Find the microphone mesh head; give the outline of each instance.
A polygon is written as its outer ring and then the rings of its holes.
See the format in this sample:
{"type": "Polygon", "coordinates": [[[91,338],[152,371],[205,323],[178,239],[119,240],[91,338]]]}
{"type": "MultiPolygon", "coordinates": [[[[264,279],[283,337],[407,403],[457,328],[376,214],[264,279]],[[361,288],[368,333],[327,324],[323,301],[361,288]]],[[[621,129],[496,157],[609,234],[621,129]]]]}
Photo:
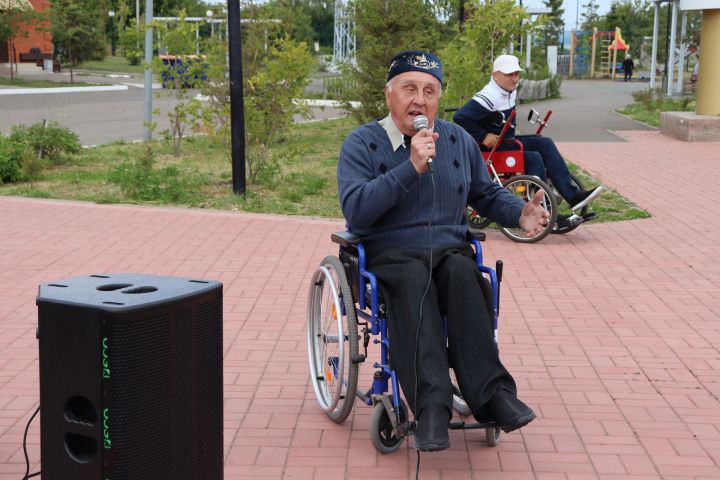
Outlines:
{"type": "Polygon", "coordinates": [[[426,116],[422,115],[417,115],[419,116],[416,116],[413,122],[413,127],[414,127],[416,131],[418,131],[423,128],[428,128],[428,120],[426,116]]]}

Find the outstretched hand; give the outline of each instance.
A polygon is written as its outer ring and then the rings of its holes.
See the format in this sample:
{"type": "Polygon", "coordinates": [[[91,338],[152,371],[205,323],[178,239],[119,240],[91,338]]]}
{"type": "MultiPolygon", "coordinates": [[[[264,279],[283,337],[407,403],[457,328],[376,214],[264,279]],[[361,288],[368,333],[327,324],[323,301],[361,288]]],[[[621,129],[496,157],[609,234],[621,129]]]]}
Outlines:
{"type": "Polygon", "coordinates": [[[527,237],[532,237],[541,233],[546,227],[550,217],[550,214],[541,204],[544,194],[544,190],[538,190],[531,201],[525,204],[522,210],[519,220],[519,224],[527,237]]]}

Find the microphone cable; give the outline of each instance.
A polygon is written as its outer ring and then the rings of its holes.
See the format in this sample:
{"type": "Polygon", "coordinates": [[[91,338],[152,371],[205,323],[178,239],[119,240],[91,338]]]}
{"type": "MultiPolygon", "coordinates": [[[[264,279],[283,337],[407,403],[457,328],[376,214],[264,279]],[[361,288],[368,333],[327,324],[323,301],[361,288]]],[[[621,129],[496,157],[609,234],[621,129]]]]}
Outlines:
{"type": "MultiPolygon", "coordinates": [[[[432,232],[432,218],[434,214],[436,199],[436,187],[433,173],[433,169],[428,168],[428,170],[432,184],[432,202],[431,211],[427,226],[428,230],[429,258],[429,274],[428,279],[420,304],[420,310],[417,329],[416,330],[415,341],[414,362],[413,362],[415,381],[414,386],[414,399],[413,404],[417,410],[417,385],[418,381],[417,366],[419,335],[422,322],[423,312],[423,307],[425,299],[432,281],[433,263],[432,232]]],[[[416,476],[416,480],[419,480],[420,462],[420,450],[416,447],[417,457],[416,476]]],[[[415,426],[418,424],[416,420],[415,426]]]]}
{"type": "Polygon", "coordinates": [[[33,477],[35,477],[41,474],[40,471],[30,474],[30,467],[29,458],[27,450],[27,436],[29,428],[33,420],[40,410],[39,404],[37,408],[28,421],[25,428],[23,438],[23,449],[26,465],[26,471],[25,475],[21,480],[27,480],[33,477]]]}

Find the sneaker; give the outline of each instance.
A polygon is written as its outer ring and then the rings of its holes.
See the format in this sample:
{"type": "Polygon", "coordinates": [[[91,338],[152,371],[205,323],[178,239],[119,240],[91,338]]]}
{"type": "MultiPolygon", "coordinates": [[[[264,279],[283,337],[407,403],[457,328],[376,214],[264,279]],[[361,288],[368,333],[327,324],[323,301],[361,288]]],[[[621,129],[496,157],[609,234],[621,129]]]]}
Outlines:
{"type": "Polygon", "coordinates": [[[570,203],[572,205],[571,209],[576,210],[580,209],[586,206],[599,196],[603,190],[603,186],[599,186],[592,190],[581,191],[574,195],[570,203]]]}
{"type": "Polygon", "coordinates": [[[570,215],[558,215],[555,225],[553,227],[553,231],[557,231],[567,229],[572,227],[573,225],[569,222],[570,215]]]}

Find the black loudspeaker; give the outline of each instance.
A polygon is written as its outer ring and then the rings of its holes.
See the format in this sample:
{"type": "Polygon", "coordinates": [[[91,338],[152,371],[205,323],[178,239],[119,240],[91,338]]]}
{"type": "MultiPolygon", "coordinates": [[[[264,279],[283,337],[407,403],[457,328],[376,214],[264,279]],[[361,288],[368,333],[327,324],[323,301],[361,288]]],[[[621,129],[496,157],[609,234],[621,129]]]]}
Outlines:
{"type": "Polygon", "coordinates": [[[223,480],[222,284],[218,282],[136,274],[109,274],[77,277],[40,285],[37,301],[39,313],[38,335],[39,341],[41,434],[41,467],[43,480],[223,480]]]}

